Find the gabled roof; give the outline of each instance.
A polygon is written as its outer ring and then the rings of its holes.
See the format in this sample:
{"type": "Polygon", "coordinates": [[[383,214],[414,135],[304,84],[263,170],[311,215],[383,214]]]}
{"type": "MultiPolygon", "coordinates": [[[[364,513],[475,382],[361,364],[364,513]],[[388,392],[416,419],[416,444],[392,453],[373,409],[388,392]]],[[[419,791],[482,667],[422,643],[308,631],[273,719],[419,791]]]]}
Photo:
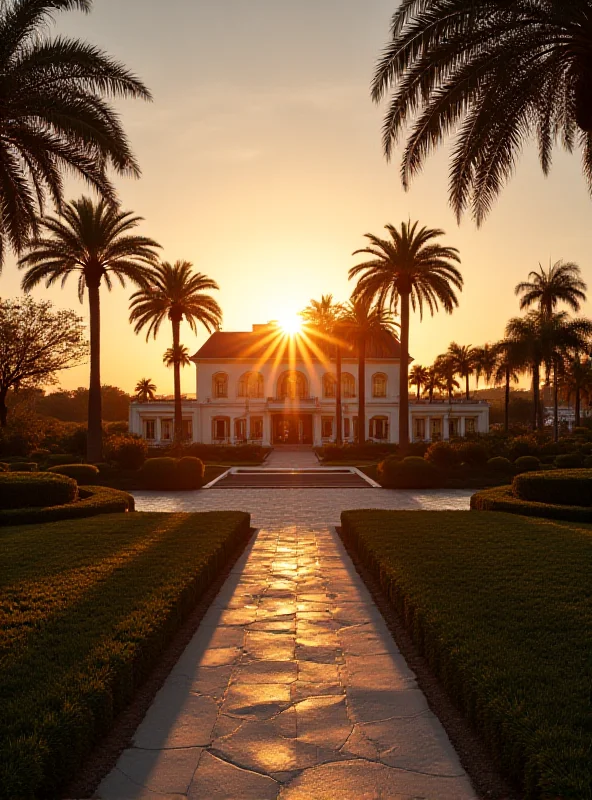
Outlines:
{"type": "MultiPolygon", "coordinates": [[[[320,361],[328,357],[331,349],[330,344],[318,335],[308,331],[301,335],[287,336],[275,325],[257,325],[252,332],[230,332],[220,331],[213,333],[191,359],[198,361],[205,360],[236,359],[255,359],[263,361],[271,360],[277,362],[289,360],[302,361],[320,361]]],[[[390,337],[381,347],[369,347],[366,356],[370,358],[383,358],[396,360],[400,359],[400,344],[394,337],[390,337]]],[[[355,357],[355,352],[351,351],[346,356],[355,357]]]]}

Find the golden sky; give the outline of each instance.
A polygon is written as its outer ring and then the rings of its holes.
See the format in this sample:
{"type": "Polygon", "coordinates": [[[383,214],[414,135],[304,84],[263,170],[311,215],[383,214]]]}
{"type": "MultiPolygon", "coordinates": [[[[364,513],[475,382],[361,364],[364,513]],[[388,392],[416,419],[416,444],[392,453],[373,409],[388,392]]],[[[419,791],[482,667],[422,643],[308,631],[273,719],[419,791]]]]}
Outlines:
{"type": "MultiPolygon", "coordinates": [[[[506,320],[519,311],[512,287],[539,263],[561,258],[578,262],[592,286],[592,206],[580,169],[579,157],[558,151],[550,178],[542,178],[533,145],[526,149],[516,174],[480,231],[467,216],[459,228],[447,204],[447,148],[433,157],[407,194],[401,188],[397,163],[387,164],[382,156],[380,134],[382,111],[371,103],[368,92],[374,64],[387,37],[394,4],[391,0],[166,0],[95,0],[93,13],[60,15],[57,30],[87,39],[124,61],[152,88],[154,104],[121,103],[121,114],[144,173],[140,180],[118,179],[122,205],[146,218],[141,230],[161,242],[166,260],[186,259],[219,282],[225,330],[250,330],[251,325],[291,314],[325,292],[345,301],[351,292],[346,270],[356,262],[350,253],[364,244],[364,232],[380,233],[385,223],[412,219],[446,230],[445,242],[460,249],[465,286],[457,312],[411,322],[411,351],[417,362],[428,364],[454,340],[475,346],[501,337],[506,320]]],[[[134,335],[127,321],[129,291],[116,287],[111,294],[103,290],[102,380],[131,391],[139,378],[152,377],[160,393],[172,393],[172,372],[162,365],[162,355],[171,343],[171,333],[164,325],[156,343],[134,335]]],[[[37,290],[34,295],[86,313],[78,304],[74,279],[66,289],[37,290]]],[[[0,296],[15,296],[19,291],[20,276],[10,258],[0,279],[0,296]]],[[[63,374],[62,385],[67,388],[88,384],[87,366],[63,374]]],[[[181,341],[194,353],[206,337],[205,330],[197,338],[186,328],[181,341]]],[[[194,370],[184,369],[183,390],[194,392],[194,370]]],[[[70,196],[78,196],[84,187],[71,181],[70,196]]]]}

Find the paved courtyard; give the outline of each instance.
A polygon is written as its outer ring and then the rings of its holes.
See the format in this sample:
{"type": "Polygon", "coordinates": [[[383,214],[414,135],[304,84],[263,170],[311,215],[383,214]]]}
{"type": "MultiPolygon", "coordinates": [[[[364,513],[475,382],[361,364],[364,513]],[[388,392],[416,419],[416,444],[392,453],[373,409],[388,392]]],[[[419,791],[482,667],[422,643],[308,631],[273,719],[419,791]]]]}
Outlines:
{"type": "Polygon", "coordinates": [[[136,492],[138,509],[168,511],[231,508],[249,510],[259,531],[235,567],[115,767],[100,785],[97,796],[105,800],[199,800],[369,800],[473,800],[476,796],[441,725],[431,710],[332,526],[339,521],[341,509],[356,507],[405,508],[468,508],[469,492],[392,492],[371,488],[351,491],[294,490],[214,491],[160,495],[150,492],[136,492]]]}

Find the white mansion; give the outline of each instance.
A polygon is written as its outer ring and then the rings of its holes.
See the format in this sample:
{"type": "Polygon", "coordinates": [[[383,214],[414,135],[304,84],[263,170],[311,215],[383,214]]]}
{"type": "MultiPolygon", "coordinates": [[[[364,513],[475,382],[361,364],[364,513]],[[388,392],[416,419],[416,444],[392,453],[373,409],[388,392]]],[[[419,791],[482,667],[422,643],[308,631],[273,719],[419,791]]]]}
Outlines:
{"type": "MultiPolygon", "coordinates": [[[[287,337],[274,323],[253,326],[252,332],[214,332],[191,359],[196,365],[196,400],[183,400],[183,427],[188,440],[208,444],[258,443],[263,445],[296,444],[320,445],[336,440],[336,393],[335,360],[327,356],[318,341],[305,334],[287,337]]],[[[375,441],[398,442],[399,343],[394,339],[379,352],[369,347],[366,360],[366,415],[368,438],[375,441]]],[[[476,432],[487,432],[489,427],[489,406],[486,402],[468,401],[439,402],[415,401],[410,396],[410,429],[413,440],[433,440],[476,432]]],[[[133,402],[130,408],[129,430],[156,444],[169,443],[173,437],[173,401],[155,400],[147,403],[133,402]]],[[[343,441],[354,442],[358,421],[358,363],[353,353],[345,353],[342,362],[342,391],[343,441]]]]}

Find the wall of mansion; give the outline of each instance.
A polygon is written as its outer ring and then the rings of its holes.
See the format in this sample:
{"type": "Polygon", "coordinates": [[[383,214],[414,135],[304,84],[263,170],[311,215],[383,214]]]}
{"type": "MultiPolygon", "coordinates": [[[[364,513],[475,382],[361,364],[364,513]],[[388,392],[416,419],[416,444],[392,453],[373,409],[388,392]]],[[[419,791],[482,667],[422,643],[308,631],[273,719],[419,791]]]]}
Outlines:
{"type": "MultiPolygon", "coordinates": [[[[229,359],[212,362],[197,361],[196,400],[183,400],[183,424],[187,440],[208,444],[258,443],[265,446],[283,444],[306,444],[318,446],[336,440],[336,382],[334,364],[317,361],[288,363],[258,363],[244,359],[229,359]]],[[[489,428],[489,404],[481,402],[430,403],[422,401],[410,403],[410,429],[413,440],[432,440],[475,432],[487,432],[489,428]]],[[[398,442],[399,380],[399,362],[392,359],[368,359],[366,365],[366,428],[369,440],[398,442]]],[[[130,409],[130,430],[157,445],[173,441],[173,402],[159,400],[145,403],[132,403],[130,409]]],[[[343,441],[353,442],[357,433],[359,388],[357,360],[344,357],[342,367],[342,389],[343,441]]]]}

